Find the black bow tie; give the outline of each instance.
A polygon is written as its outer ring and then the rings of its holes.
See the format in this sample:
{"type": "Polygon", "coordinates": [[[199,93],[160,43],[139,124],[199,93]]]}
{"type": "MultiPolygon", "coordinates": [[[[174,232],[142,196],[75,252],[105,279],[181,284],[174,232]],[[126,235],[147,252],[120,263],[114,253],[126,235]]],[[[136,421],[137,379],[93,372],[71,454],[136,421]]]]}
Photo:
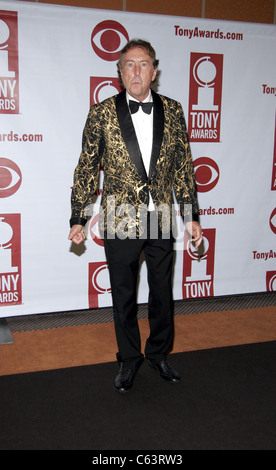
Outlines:
{"type": "Polygon", "coordinates": [[[129,100],[129,107],[132,115],[133,114],[137,112],[138,112],[139,106],[141,106],[143,111],[147,114],[150,114],[154,103],[150,102],[145,103],[129,100]]]}

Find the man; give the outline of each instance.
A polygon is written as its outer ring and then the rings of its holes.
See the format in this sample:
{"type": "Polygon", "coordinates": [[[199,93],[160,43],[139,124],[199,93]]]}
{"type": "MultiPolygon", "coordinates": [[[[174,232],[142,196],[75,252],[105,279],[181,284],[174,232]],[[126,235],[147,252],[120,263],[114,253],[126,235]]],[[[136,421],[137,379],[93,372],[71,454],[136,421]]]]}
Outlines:
{"type": "Polygon", "coordinates": [[[137,320],[136,291],[140,253],[144,251],[147,266],[149,290],[148,311],[150,334],[145,346],[145,356],[150,366],[157,371],[164,380],[174,383],[180,382],[180,377],[167,360],[167,356],[172,347],[174,334],[171,278],[173,263],[173,239],[172,234],[173,212],[173,188],[189,232],[196,247],[202,242],[202,232],[198,220],[198,208],[193,166],[183,112],[180,103],[151,91],[151,83],[156,79],[158,62],[153,48],[148,42],[140,40],[129,41],[121,52],[118,68],[125,91],[91,107],[84,130],[82,151],[75,173],[72,194],[72,214],[70,222],[71,228],[69,239],[78,244],[85,240],[84,229],[85,222],[84,209],[91,202],[98,183],[100,163],[105,171],[101,207],[100,228],[103,232],[106,257],[109,267],[114,313],[114,322],[119,352],[117,356],[120,367],[114,383],[115,389],[123,393],[131,388],[136,374],[144,359],[141,349],[139,328],[137,320]],[[138,103],[147,103],[145,112],[138,103]]]}

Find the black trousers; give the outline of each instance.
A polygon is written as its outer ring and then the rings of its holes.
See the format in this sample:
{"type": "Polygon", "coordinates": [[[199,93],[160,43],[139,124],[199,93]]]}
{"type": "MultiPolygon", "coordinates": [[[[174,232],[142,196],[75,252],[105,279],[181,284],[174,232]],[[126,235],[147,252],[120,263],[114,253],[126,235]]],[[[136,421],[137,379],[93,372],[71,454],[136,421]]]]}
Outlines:
{"type": "Polygon", "coordinates": [[[136,295],[140,256],[143,250],[147,267],[149,291],[148,308],[148,315],[150,330],[150,334],[145,346],[145,356],[150,359],[163,360],[172,348],[174,335],[172,287],[173,251],[173,239],[170,235],[169,239],[156,238],[136,239],[125,238],[105,239],[104,244],[106,256],[109,267],[114,315],[114,323],[118,347],[117,360],[122,361],[125,368],[134,367],[143,356],[141,349],[141,341],[137,318],[137,299],[136,295]]]}

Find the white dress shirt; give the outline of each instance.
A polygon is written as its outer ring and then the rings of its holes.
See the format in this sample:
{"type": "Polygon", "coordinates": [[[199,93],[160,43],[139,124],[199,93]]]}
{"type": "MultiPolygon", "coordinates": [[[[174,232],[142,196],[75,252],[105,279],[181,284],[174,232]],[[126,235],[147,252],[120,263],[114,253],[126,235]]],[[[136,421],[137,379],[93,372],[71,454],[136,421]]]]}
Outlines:
{"type": "MultiPolygon", "coordinates": [[[[134,126],[144,165],[147,175],[149,174],[149,170],[152,150],[153,136],[153,109],[149,115],[144,112],[140,106],[138,112],[131,114],[132,120],[134,126]]],[[[149,201],[148,210],[150,211],[154,210],[154,205],[150,192],[149,195],[149,201]]],[[[150,92],[147,98],[142,102],[152,102],[152,96],[150,92]]],[[[126,93],[127,102],[128,104],[129,100],[138,101],[126,93]]]]}

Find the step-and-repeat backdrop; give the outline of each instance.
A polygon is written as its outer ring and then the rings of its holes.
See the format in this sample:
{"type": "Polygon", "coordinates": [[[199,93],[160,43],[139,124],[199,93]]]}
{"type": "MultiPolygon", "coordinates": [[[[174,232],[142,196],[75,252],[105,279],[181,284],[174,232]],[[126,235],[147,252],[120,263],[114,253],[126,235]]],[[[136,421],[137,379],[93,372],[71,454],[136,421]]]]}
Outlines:
{"type": "MultiPolygon", "coordinates": [[[[153,43],[160,61],[160,72],[157,91],[181,102],[186,118],[190,138],[197,184],[204,243],[198,253],[183,236],[183,226],[176,204],[175,209],[178,225],[175,246],[174,299],[186,299],[276,290],[276,125],[275,113],[276,91],[276,25],[267,25],[56,6],[23,2],[1,1],[0,18],[0,317],[111,306],[111,299],[108,270],[103,245],[97,226],[102,183],[104,176],[102,171],[94,206],[88,207],[87,242],[77,249],[68,241],[70,210],[70,197],[74,169],[80,155],[82,131],[90,106],[120,91],[116,65],[120,50],[130,38],[143,38],[153,43]]],[[[148,291],[146,266],[142,259],[138,290],[138,303],[147,302],[148,291]]]]}

